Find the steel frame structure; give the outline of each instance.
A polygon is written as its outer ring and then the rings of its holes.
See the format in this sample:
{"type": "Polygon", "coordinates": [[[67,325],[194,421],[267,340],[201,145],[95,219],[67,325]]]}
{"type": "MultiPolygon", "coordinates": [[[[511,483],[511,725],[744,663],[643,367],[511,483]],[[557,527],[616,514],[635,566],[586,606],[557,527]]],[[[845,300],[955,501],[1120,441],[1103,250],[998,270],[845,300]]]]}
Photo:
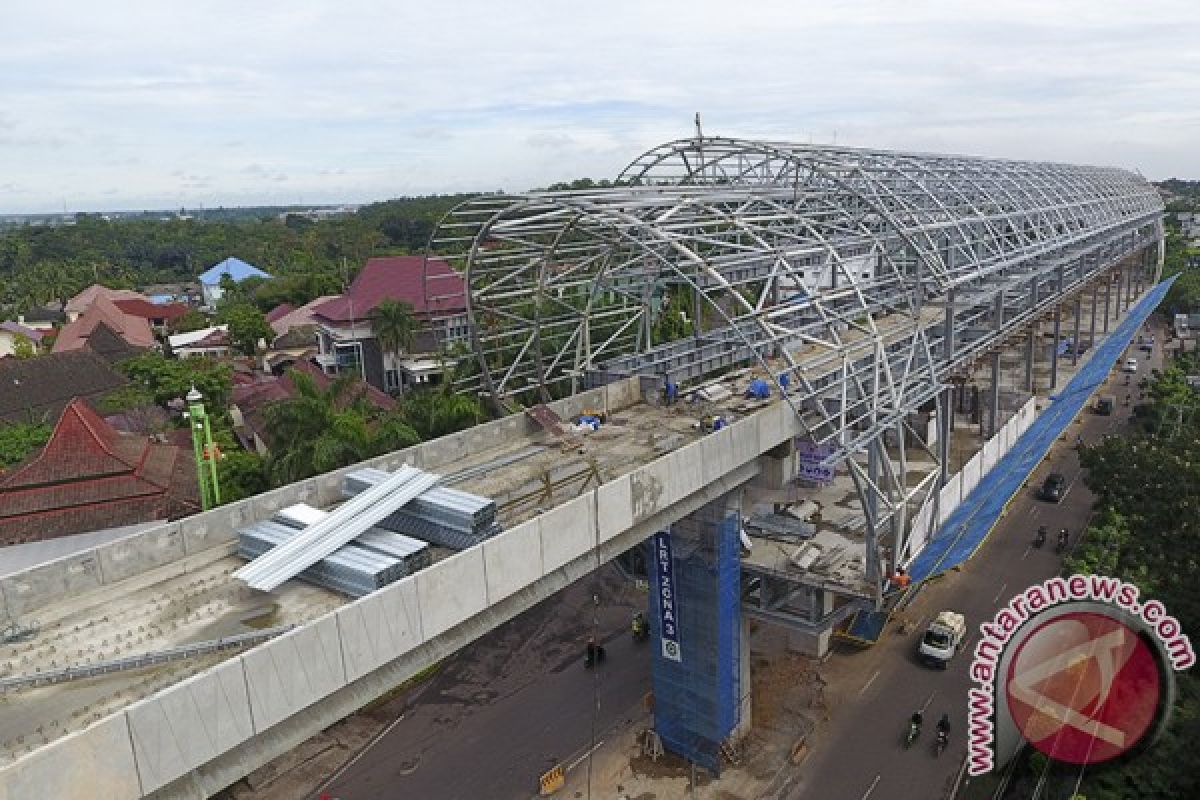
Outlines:
{"type": "MultiPolygon", "coordinates": [[[[443,219],[430,247],[465,277],[470,336],[478,371],[458,384],[499,400],[512,396],[547,398],[631,374],[686,382],[734,365],[757,364],[782,388],[808,436],[850,467],[867,519],[868,581],[879,582],[878,536],[890,528],[893,553],[901,554],[912,508],[931,501],[947,474],[949,454],[928,448],[938,471],[910,487],[903,443],[923,441],[907,425],[912,411],[934,403],[943,426],[950,416],[943,392],[951,375],[995,349],[1118,264],[1142,260],[1127,275],[1152,273],[1161,268],[1162,204],[1154,188],[1133,172],[1110,168],[729,139],[698,136],[655,147],[628,165],[614,186],[583,191],[484,196],[462,204],[443,219]],[[678,306],[690,310],[690,335],[656,342],[657,322],[678,306]],[[883,432],[894,431],[900,463],[889,457],[883,432]]],[[[426,282],[430,301],[443,295],[433,277],[426,282]]]]}

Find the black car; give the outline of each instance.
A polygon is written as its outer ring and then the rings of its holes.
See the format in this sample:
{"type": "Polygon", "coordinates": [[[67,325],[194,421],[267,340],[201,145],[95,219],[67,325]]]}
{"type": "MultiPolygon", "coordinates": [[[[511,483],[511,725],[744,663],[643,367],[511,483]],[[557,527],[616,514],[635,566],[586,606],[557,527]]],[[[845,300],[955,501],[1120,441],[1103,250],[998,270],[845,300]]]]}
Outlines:
{"type": "Polygon", "coordinates": [[[1043,500],[1056,503],[1062,500],[1066,490],[1066,481],[1063,475],[1056,473],[1052,473],[1046,477],[1039,492],[1039,497],[1043,500]]]}

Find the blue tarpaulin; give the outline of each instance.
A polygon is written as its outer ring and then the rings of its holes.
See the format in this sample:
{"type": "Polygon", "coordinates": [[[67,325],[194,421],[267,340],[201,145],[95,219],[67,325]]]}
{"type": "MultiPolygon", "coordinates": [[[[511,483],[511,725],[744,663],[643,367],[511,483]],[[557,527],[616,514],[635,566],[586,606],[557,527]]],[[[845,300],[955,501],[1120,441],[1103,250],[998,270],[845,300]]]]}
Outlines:
{"type": "Polygon", "coordinates": [[[770,394],[769,384],[764,379],[755,379],[750,382],[745,394],[745,398],[762,399],[767,399],[770,394]]]}
{"type": "Polygon", "coordinates": [[[1059,394],[1052,397],[1052,403],[1034,422],[978,486],[955,510],[907,569],[915,583],[947,570],[969,559],[982,543],[1002,514],[1007,503],[1045,456],[1054,441],[1080,411],[1096,388],[1100,386],[1143,322],[1157,306],[1175,278],[1159,284],[1140,301],[1059,394]]]}

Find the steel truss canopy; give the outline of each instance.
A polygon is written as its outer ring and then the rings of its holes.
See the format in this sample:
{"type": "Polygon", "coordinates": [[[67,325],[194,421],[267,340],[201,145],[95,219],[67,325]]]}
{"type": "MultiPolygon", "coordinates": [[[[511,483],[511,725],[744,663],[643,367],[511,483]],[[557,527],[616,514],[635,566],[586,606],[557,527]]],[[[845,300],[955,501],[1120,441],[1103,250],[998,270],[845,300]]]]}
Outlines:
{"type": "MultiPolygon", "coordinates": [[[[670,142],[646,152],[627,167],[613,186],[579,191],[484,196],[460,205],[443,219],[430,248],[467,278],[465,303],[477,369],[459,381],[460,388],[481,390],[498,399],[566,393],[616,377],[636,374],[688,381],[734,365],[758,363],[775,379],[787,374],[792,404],[815,441],[837,443],[836,459],[860,450],[864,442],[937,394],[951,370],[979,355],[1109,267],[1160,240],[1162,205],[1155,189],[1136,173],[1112,168],[701,137],[670,142]]],[[[433,276],[426,283],[431,308],[442,295],[433,276]]]]}

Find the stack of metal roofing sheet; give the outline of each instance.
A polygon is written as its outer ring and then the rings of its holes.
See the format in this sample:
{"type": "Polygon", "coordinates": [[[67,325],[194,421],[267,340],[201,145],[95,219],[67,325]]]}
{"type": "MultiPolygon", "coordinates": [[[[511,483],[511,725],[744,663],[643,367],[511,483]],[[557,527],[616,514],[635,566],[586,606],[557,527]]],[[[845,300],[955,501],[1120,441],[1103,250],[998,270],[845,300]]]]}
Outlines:
{"type": "MultiPolygon", "coordinates": [[[[358,546],[400,559],[406,567],[409,575],[432,564],[432,551],[430,545],[424,541],[380,528],[370,528],[351,543],[358,546]]],[[[304,504],[298,504],[282,509],[272,517],[273,521],[299,530],[323,520],[330,513],[304,504]]]]}
{"type": "MultiPolygon", "coordinates": [[[[430,543],[460,550],[473,546],[503,530],[496,521],[496,503],[490,499],[458,490],[437,486],[421,494],[413,502],[393,513],[378,523],[379,527],[416,537],[430,543]]],[[[379,469],[366,468],[347,474],[343,481],[343,496],[354,497],[389,478],[390,474],[379,469]]]]}
{"type": "MultiPolygon", "coordinates": [[[[365,595],[404,577],[410,573],[408,567],[402,559],[380,553],[355,544],[348,544],[301,572],[298,577],[311,583],[356,597],[365,595]]],[[[263,521],[239,530],[239,555],[248,559],[255,559],[293,539],[302,532],[298,529],[272,521],[263,521]]]]}
{"type": "Polygon", "coordinates": [[[237,571],[234,575],[252,588],[269,591],[330,555],[435,485],[440,477],[405,465],[385,480],[362,492],[316,523],[307,527],[237,571]]]}

